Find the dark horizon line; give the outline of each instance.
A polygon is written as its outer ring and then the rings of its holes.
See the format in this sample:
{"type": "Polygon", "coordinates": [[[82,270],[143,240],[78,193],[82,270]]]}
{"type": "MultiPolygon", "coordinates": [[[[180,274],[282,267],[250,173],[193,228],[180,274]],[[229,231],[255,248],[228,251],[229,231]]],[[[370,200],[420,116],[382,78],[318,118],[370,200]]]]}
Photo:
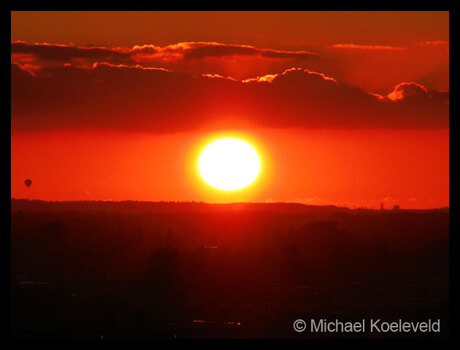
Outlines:
{"type": "MultiPolygon", "coordinates": [[[[251,201],[243,202],[228,202],[224,203],[218,202],[192,201],[166,201],[130,200],[46,200],[38,199],[16,198],[11,197],[11,201],[18,201],[39,202],[56,204],[61,203],[100,203],[123,204],[131,203],[142,204],[190,204],[194,205],[198,204],[211,205],[225,205],[223,206],[247,204],[254,205],[292,205],[308,207],[327,208],[333,208],[351,210],[355,210],[396,211],[392,206],[383,209],[379,208],[359,207],[353,208],[345,206],[330,204],[318,205],[320,204],[309,204],[298,202],[249,202],[251,201]]],[[[441,210],[449,210],[449,205],[440,207],[424,208],[403,208],[396,204],[399,208],[396,210],[407,211],[418,211],[441,210]]]]}

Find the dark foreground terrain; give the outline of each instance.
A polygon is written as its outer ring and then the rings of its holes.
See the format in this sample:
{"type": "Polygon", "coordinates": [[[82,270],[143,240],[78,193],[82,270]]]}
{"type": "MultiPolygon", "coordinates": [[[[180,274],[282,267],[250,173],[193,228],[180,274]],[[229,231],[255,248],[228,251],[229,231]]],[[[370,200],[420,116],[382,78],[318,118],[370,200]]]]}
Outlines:
{"type": "Polygon", "coordinates": [[[346,208],[308,206],[296,204],[234,204],[111,202],[52,202],[11,200],[12,311],[13,335],[19,338],[315,338],[351,336],[346,334],[295,332],[291,324],[298,318],[350,321],[374,318],[391,321],[401,319],[408,321],[441,320],[441,333],[351,334],[352,337],[445,337],[448,324],[448,209],[410,211],[406,210],[350,210],[346,208]]]}

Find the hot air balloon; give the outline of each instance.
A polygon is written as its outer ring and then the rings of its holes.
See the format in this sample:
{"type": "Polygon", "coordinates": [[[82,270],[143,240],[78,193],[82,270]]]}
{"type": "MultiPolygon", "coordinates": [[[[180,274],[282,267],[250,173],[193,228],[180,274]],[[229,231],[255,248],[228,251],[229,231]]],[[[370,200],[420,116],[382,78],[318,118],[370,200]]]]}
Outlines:
{"type": "Polygon", "coordinates": [[[32,183],[32,180],[28,179],[27,178],[24,182],[27,187],[30,187],[32,183]]]}

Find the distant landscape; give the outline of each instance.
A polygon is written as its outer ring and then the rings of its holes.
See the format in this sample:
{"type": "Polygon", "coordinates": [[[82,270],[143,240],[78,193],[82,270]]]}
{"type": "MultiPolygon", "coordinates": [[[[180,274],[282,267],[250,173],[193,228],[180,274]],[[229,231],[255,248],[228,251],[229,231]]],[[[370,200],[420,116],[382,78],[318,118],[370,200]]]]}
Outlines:
{"type": "Polygon", "coordinates": [[[361,320],[367,315],[415,320],[430,317],[448,321],[448,249],[449,209],[415,210],[377,210],[281,203],[243,203],[221,204],[158,202],[106,202],[102,201],[58,202],[11,199],[11,220],[13,312],[13,332],[17,337],[156,338],[289,338],[309,336],[292,332],[292,321],[298,318],[319,317],[361,320]]]}

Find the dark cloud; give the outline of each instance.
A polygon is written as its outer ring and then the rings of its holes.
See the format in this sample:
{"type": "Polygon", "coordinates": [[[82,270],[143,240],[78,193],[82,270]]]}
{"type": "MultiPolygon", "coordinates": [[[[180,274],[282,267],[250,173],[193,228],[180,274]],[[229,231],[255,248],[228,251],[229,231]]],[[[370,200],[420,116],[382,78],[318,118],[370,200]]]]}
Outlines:
{"type": "Polygon", "coordinates": [[[78,47],[67,45],[45,44],[47,43],[37,44],[30,44],[22,42],[13,42],[11,45],[11,52],[14,58],[14,54],[29,54],[34,55],[37,61],[62,61],[66,62],[76,59],[84,59],[90,61],[109,61],[118,63],[121,62],[133,62],[130,51],[123,52],[118,49],[114,49],[94,47],[78,47]]]}
{"type": "Polygon", "coordinates": [[[200,59],[208,57],[240,56],[254,56],[258,55],[266,58],[275,59],[307,59],[316,58],[318,55],[304,51],[282,51],[256,48],[251,46],[241,45],[233,45],[217,43],[188,43],[187,47],[184,51],[184,59],[200,59]]]}
{"type": "Polygon", "coordinates": [[[135,46],[131,48],[78,47],[67,45],[62,45],[42,43],[30,44],[23,42],[13,42],[11,45],[11,51],[13,56],[19,54],[29,54],[35,56],[37,61],[71,61],[77,59],[83,60],[82,62],[89,63],[105,61],[112,63],[141,63],[152,62],[163,63],[167,61],[196,60],[212,57],[216,58],[230,56],[259,56],[271,59],[308,59],[317,57],[316,54],[305,51],[283,51],[257,48],[245,45],[234,45],[218,43],[198,42],[187,42],[161,47],[151,45],[135,46]]]}
{"type": "Polygon", "coordinates": [[[343,85],[322,74],[299,69],[291,69],[284,72],[244,82],[217,76],[194,76],[157,69],[102,63],[86,68],[70,66],[64,67],[46,67],[34,73],[17,64],[12,64],[12,132],[39,131],[57,129],[109,129],[147,131],[157,133],[202,129],[260,127],[349,128],[410,128],[415,129],[448,128],[448,93],[421,91],[412,83],[399,85],[395,90],[402,91],[401,98],[395,99],[371,94],[361,89],[343,85]]]}

